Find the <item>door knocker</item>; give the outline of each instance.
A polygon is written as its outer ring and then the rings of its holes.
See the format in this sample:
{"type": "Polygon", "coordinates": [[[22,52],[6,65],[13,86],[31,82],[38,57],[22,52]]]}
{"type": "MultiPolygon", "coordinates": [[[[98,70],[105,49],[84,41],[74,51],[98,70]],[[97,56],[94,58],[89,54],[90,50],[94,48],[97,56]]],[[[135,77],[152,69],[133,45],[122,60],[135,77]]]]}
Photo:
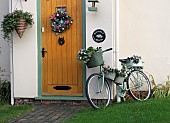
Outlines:
{"type": "Polygon", "coordinates": [[[60,38],[60,36],[58,40],[59,45],[63,46],[62,45],[65,43],[64,37],[60,38]]]}

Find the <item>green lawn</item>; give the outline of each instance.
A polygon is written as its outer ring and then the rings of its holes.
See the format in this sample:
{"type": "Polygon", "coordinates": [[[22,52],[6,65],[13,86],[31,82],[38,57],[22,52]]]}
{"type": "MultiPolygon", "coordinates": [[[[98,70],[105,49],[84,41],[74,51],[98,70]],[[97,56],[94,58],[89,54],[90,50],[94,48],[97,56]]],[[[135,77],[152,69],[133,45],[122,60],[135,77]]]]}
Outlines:
{"type": "Polygon", "coordinates": [[[146,101],[141,102],[137,101],[127,101],[119,104],[115,103],[111,104],[108,108],[105,109],[95,110],[90,107],[86,108],[82,110],[77,114],[73,117],[64,122],[65,123],[170,123],[170,98],[163,98],[161,99],[150,99],[146,101]]]}
{"type": "Polygon", "coordinates": [[[12,106],[7,103],[4,102],[0,102],[0,123],[5,123],[9,121],[7,120],[10,120],[19,116],[32,110],[33,110],[33,106],[31,105],[21,105],[17,106],[17,105],[12,106]]]}

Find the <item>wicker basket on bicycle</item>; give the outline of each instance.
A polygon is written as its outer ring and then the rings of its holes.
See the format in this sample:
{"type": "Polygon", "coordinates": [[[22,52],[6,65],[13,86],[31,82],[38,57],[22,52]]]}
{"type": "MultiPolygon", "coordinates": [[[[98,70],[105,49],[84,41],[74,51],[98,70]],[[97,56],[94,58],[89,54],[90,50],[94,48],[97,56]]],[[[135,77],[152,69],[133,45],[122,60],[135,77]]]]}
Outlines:
{"type": "Polygon", "coordinates": [[[129,57],[126,59],[120,59],[121,63],[122,63],[129,69],[134,68],[143,69],[143,64],[141,60],[141,57],[137,56],[133,55],[135,56],[129,57]]]}
{"type": "Polygon", "coordinates": [[[103,56],[102,51],[96,51],[98,52],[93,52],[93,53],[90,59],[86,64],[88,68],[91,68],[99,66],[103,64],[104,64],[103,56]]]}
{"type": "Polygon", "coordinates": [[[141,68],[142,70],[143,66],[143,65],[141,61],[137,62],[139,63],[134,63],[132,60],[130,62],[125,64],[127,67],[128,68],[136,67],[137,68],[141,68]]]}

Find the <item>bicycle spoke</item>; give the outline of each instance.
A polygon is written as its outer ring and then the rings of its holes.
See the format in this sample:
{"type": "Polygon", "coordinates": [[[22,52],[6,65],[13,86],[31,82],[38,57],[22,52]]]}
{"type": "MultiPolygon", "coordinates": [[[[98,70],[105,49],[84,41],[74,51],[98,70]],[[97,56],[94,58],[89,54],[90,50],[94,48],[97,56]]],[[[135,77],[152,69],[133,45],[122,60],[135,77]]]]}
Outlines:
{"type": "Polygon", "coordinates": [[[111,93],[110,88],[106,80],[103,83],[101,75],[96,73],[97,74],[93,74],[88,78],[86,88],[86,94],[89,102],[93,108],[97,108],[104,107],[108,106],[108,105],[110,101],[111,93]]]}
{"type": "Polygon", "coordinates": [[[129,92],[134,99],[139,100],[145,100],[150,97],[151,92],[151,88],[150,83],[147,77],[143,72],[136,70],[135,70],[131,72],[128,77],[128,83],[127,85],[129,89],[129,92]]]}

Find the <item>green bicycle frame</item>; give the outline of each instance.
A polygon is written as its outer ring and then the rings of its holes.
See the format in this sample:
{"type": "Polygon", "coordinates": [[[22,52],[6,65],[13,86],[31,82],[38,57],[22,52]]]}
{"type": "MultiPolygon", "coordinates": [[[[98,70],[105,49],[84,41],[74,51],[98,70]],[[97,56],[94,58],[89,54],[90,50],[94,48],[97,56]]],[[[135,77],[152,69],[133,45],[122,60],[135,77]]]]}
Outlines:
{"type": "MultiPolygon", "coordinates": [[[[100,72],[102,75],[102,84],[101,88],[99,92],[103,92],[102,91],[104,87],[104,75],[103,66],[101,64],[100,68],[100,72]]],[[[98,83],[98,89],[100,87],[99,84],[101,83],[98,83]]]]}

